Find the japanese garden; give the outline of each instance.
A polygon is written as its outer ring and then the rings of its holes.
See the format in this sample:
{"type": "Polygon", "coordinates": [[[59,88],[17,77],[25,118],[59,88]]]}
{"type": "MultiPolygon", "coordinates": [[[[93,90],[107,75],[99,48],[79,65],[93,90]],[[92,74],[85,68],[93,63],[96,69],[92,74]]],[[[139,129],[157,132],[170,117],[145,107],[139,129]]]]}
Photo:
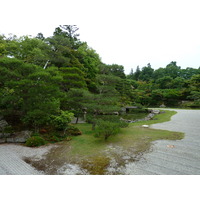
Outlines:
{"type": "Polygon", "coordinates": [[[162,109],[163,108],[176,108],[193,109],[200,108],[200,67],[195,69],[189,66],[183,70],[176,61],[172,61],[163,68],[153,69],[150,63],[145,66],[138,66],[135,70],[131,69],[129,74],[125,74],[123,66],[118,64],[109,64],[103,63],[99,54],[84,41],[79,40],[79,28],[75,25],[64,25],[56,28],[50,37],[45,37],[40,32],[36,37],[30,36],[0,35],[0,144],[11,143],[19,143],[27,147],[36,148],[47,145],[57,145],[44,159],[39,161],[26,158],[25,161],[46,174],[58,174],[57,169],[66,163],[80,166],[83,170],[83,174],[118,174],[118,172],[109,172],[107,169],[113,159],[117,162],[117,166],[124,166],[125,160],[134,161],[139,159],[145,151],[149,150],[152,141],[161,140],[179,140],[184,138],[184,134],[179,132],[159,130],[141,127],[144,125],[148,125],[169,121],[176,112],[162,109]],[[160,108],[156,114],[153,108],[160,108]]]}

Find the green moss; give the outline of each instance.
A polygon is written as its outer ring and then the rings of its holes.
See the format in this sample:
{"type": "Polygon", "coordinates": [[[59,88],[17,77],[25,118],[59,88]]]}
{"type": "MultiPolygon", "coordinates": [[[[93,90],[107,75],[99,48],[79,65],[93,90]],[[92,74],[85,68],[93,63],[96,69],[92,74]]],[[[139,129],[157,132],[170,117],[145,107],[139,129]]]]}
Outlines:
{"type": "Polygon", "coordinates": [[[84,160],[80,163],[82,167],[83,168],[87,170],[90,174],[95,175],[102,175],[106,173],[106,169],[109,165],[110,163],[110,159],[108,157],[102,156],[94,156],[96,157],[92,157],[88,159],[84,160]]]}

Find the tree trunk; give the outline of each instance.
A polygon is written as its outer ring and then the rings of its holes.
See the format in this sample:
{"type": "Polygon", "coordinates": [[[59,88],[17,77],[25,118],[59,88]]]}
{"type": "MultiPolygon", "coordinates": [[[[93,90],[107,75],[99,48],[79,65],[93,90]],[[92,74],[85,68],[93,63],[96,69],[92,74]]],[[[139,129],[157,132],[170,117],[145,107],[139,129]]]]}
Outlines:
{"type": "Polygon", "coordinates": [[[104,138],[105,140],[106,142],[107,140],[110,135],[106,134],[104,138]]]}
{"type": "Polygon", "coordinates": [[[92,130],[95,130],[96,124],[96,122],[93,122],[92,126],[92,130]]]}
{"type": "Polygon", "coordinates": [[[94,120],[92,124],[92,130],[95,130],[96,125],[96,121],[97,113],[96,111],[94,115],[94,120]]]}
{"type": "Polygon", "coordinates": [[[78,124],[79,117],[77,117],[76,120],[76,124],[78,124]]]}

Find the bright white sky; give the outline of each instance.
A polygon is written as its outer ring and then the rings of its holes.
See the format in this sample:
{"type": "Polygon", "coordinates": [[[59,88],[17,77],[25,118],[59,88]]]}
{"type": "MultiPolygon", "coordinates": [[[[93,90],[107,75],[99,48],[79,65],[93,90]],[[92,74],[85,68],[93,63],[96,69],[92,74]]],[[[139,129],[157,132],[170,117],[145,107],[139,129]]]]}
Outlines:
{"type": "Polygon", "coordinates": [[[9,0],[1,2],[0,23],[0,34],[5,34],[12,33],[19,36],[26,35],[31,35],[36,36],[38,32],[42,32],[46,37],[52,35],[55,28],[60,25],[69,24],[75,24],[79,27],[80,39],[87,42],[89,46],[96,50],[104,63],[109,64],[117,63],[124,66],[126,74],[130,72],[131,68],[135,70],[137,66],[143,67],[150,63],[154,69],[164,67],[172,61],[177,61],[177,64],[183,68],[189,67],[198,68],[200,65],[200,27],[199,23],[200,19],[200,0],[69,0],[44,1],[42,0],[9,0]]]}

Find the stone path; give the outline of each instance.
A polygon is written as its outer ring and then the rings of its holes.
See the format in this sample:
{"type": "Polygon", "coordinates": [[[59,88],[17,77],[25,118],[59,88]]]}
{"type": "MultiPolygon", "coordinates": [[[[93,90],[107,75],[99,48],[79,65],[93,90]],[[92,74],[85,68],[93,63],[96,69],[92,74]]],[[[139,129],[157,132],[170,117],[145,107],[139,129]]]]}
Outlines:
{"type": "Polygon", "coordinates": [[[177,141],[172,141],[168,140],[158,141],[154,142],[152,148],[152,152],[146,153],[140,161],[132,163],[128,163],[122,171],[123,174],[146,175],[200,175],[200,110],[178,110],[173,109],[178,112],[178,113],[172,117],[172,121],[168,122],[157,124],[152,125],[151,128],[182,132],[186,133],[184,139],[177,141]]]}

